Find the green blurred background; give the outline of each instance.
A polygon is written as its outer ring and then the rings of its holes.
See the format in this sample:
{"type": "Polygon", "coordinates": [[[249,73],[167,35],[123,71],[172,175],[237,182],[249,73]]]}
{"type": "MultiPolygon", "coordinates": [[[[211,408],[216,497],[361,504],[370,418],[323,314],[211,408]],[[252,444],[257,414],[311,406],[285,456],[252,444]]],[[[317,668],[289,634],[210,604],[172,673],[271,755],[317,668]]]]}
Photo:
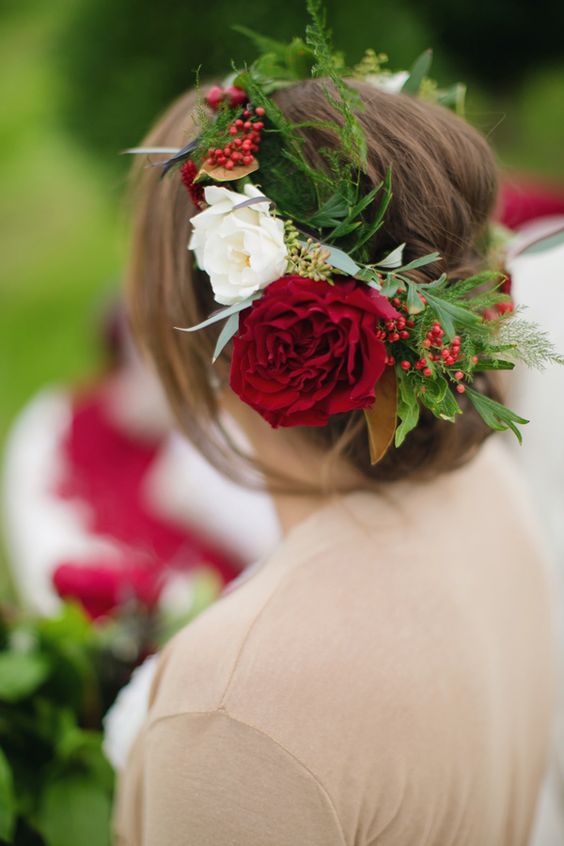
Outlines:
{"type": "MultiPolygon", "coordinates": [[[[139,140],[159,112],[176,95],[193,83],[195,69],[201,65],[203,75],[225,75],[231,60],[254,59],[253,48],[229,26],[236,21],[283,40],[302,32],[307,18],[302,0],[210,0],[199,3],[189,0],[61,0],[0,0],[0,275],[0,449],[15,413],[45,383],[79,381],[94,371],[97,357],[95,323],[105,301],[117,289],[126,249],[126,216],[123,209],[128,161],[117,152],[139,140]]],[[[354,62],[368,46],[389,53],[391,70],[405,68],[427,46],[435,47],[433,74],[443,85],[463,78],[469,85],[467,117],[491,138],[504,168],[534,176],[550,185],[564,185],[564,58],[561,35],[564,30],[564,4],[559,0],[542,0],[536,3],[496,0],[484,5],[467,0],[328,0],[327,6],[336,44],[354,62]]]]}

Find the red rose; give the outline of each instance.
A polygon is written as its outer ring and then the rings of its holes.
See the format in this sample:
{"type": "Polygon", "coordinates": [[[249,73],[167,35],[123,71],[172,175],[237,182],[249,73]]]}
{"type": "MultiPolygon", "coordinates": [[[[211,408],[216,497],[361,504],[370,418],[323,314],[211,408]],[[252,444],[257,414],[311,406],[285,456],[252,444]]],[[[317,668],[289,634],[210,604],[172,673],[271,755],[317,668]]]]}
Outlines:
{"type": "Polygon", "coordinates": [[[269,285],[261,298],[241,314],[239,330],[234,338],[230,382],[235,393],[264,417],[273,427],[302,425],[311,426],[325,425],[330,415],[370,407],[375,398],[375,386],[385,368],[386,348],[379,335],[381,321],[397,319],[400,315],[381,294],[365,284],[344,278],[338,279],[334,285],[297,276],[285,276],[269,285]]]}

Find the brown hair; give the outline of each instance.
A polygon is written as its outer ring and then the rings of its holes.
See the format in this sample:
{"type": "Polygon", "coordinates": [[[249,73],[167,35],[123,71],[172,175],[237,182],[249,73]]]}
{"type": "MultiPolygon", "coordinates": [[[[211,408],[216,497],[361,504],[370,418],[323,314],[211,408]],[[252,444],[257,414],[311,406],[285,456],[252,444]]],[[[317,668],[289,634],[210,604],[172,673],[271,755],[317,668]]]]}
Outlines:
{"type": "MultiPolygon", "coordinates": [[[[452,283],[482,268],[485,260],[480,249],[497,194],[497,172],[492,152],[480,133],[444,108],[406,96],[384,93],[366,84],[356,83],[365,107],[359,117],[365,129],[368,151],[367,188],[380,182],[390,164],[393,168],[393,196],[384,225],[371,240],[371,255],[375,259],[404,241],[406,261],[437,250],[443,261],[415,273],[420,281],[430,280],[446,270],[452,283]]],[[[130,310],[136,334],[154,362],[181,429],[211,461],[223,471],[241,478],[242,458],[247,469],[258,466],[240,452],[220,425],[214,373],[226,377],[228,350],[211,370],[211,358],[218,332],[217,326],[191,334],[176,331],[174,326],[191,326],[205,319],[216,307],[207,277],[193,266],[191,254],[187,252],[188,220],[196,212],[177,173],[160,180],[160,170],[138,162],[134,169],[137,193],[128,284],[130,310]]],[[[371,468],[363,412],[335,415],[326,427],[303,427],[302,438],[334,456],[344,456],[361,473],[367,484],[423,475],[432,476],[461,465],[471,457],[490,431],[462,396],[463,412],[454,424],[436,418],[423,408],[419,424],[399,449],[391,447],[382,461],[371,468]]],[[[290,120],[297,122],[336,119],[323,93],[324,82],[310,79],[276,93],[277,104],[290,120]]],[[[191,116],[196,103],[194,93],[187,93],[172,106],[145,139],[146,146],[179,146],[198,131],[191,116]]],[[[308,127],[301,130],[305,138],[304,155],[319,164],[319,149],[336,143],[328,130],[308,127]]],[[[491,396],[497,395],[490,376],[479,376],[476,387],[491,396]]]]}

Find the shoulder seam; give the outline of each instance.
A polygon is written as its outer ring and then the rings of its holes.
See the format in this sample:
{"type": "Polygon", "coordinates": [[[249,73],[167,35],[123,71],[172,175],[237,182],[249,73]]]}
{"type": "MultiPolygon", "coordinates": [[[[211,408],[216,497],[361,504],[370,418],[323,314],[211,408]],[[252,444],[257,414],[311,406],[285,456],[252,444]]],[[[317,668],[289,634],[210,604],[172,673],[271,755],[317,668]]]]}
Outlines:
{"type": "MultiPolygon", "coordinates": [[[[286,583],[295,571],[293,567],[285,573],[274,587],[270,594],[263,603],[249,624],[242,638],[228,678],[218,703],[218,709],[225,708],[225,703],[236,674],[243,653],[247,643],[258,621],[278,592],[282,584],[286,583]]],[[[317,559],[317,554],[310,558],[308,562],[302,562],[305,564],[317,559]]]]}
{"type": "Polygon", "coordinates": [[[250,723],[231,715],[224,706],[220,705],[215,709],[199,711],[179,711],[169,714],[164,714],[151,720],[146,729],[148,733],[156,724],[179,717],[210,717],[216,715],[220,715],[232,722],[241,725],[268,740],[281,750],[292,760],[294,764],[306,773],[313,781],[325,799],[331,811],[335,825],[343,845],[348,846],[339,815],[330,793],[316,774],[298,757],[274,737],[262,729],[250,723]]]}

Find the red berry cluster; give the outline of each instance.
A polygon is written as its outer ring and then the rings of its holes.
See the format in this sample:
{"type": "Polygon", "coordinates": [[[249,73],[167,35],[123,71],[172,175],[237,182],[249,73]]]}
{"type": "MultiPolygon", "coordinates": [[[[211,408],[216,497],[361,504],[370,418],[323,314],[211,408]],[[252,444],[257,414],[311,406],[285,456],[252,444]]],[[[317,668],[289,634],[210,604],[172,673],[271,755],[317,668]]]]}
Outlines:
{"type": "Polygon", "coordinates": [[[194,161],[188,158],[184,163],[180,169],[181,178],[183,183],[190,195],[193,203],[199,208],[204,202],[204,187],[195,183],[195,179],[198,173],[198,169],[194,161]]]}
{"type": "Polygon", "coordinates": [[[265,112],[261,106],[254,109],[248,105],[241,118],[235,119],[228,130],[231,140],[222,148],[209,148],[206,161],[207,167],[222,166],[229,170],[239,167],[249,165],[253,162],[253,154],[259,151],[262,131],[265,123],[261,120],[265,112]]]}
{"type": "MultiPolygon", "coordinates": [[[[401,368],[406,372],[413,369],[421,372],[426,378],[433,375],[432,362],[440,362],[447,367],[452,367],[461,357],[461,340],[460,336],[455,336],[450,344],[444,344],[445,331],[437,320],[427,333],[421,345],[428,351],[427,357],[422,357],[414,362],[404,359],[399,362],[401,368]]],[[[396,296],[390,300],[397,310],[405,312],[407,316],[384,322],[385,329],[381,329],[376,336],[380,339],[390,344],[410,339],[410,329],[415,326],[415,321],[409,317],[409,312],[405,297],[396,296]]],[[[458,393],[463,394],[467,388],[459,382],[466,377],[462,370],[458,369],[452,375],[457,382],[456,389],[458,393]]],[[[396,357],[392,355],[387,355],[386,364],[390,366],[396,365],[396,357]]],[[[477,356],[473,356],[468,363],[476,364],[478,360],[477,356]]],[[[419,293],[423,305],[427,305],[427,299],[419,293]]],[[[421,391],[427,390],[422,386],[421,391]]]]}
{"type": "Polygon", "coordinates": [[[454,364],[459,358],[461,340],[459,336],[455,336],[449,346],[444,346],[443,338],[445,333],[439,322],[435,322],[423,341],[423,346],[427,349],[434,349],[434,352],[429,354],[430,360],[439,360],[442,358],[445,365],[450,366],[454,364]]]}
{"type": "MultiPolygon", "coordinates": [[[[410,329],[414,327],[415,323],[413,320],[401,316],[394,320],[387,320],[384,324],[384,328],[380,329],[376,334],[377,339],[393,344],[400,340],[407,340],[410,336],[410,329]]],[[[392,366],[396,363],[395,356],[389,355],[386,358],[386,364],[392,366]]]]}
{"type": "MultiPolygon", "coordinates": [[[[460,350],[461,344],[461,340],[459,336],[455,336],[449,346],[444,344],[443,338],[445,333],[439,322],[435,322],[423,341],[423,346],[427,349],[431,349],[434,351],[429,353],[429,361],[442,361],[445,366],[449,367],[455,364],[461,357],[460,350]]],[[[454,379],[458,381],[464,378],[465,373],[461,370],[457,370],[454,374],[454,379]]],[[[465,389],[464,385],[458,383],[456,390],[460,393],[464,393],[465,389]]]]}
{"type": "Polygon", "coordinates": [[[217,85],[212,87],[206,96],[206,103],[213,111],[217,111],[221,104],[226,100],[231,108],[237,108],[245,105],[248,98],[246,93],[243,89],[233,86],[226,88],[217,85]]]}

